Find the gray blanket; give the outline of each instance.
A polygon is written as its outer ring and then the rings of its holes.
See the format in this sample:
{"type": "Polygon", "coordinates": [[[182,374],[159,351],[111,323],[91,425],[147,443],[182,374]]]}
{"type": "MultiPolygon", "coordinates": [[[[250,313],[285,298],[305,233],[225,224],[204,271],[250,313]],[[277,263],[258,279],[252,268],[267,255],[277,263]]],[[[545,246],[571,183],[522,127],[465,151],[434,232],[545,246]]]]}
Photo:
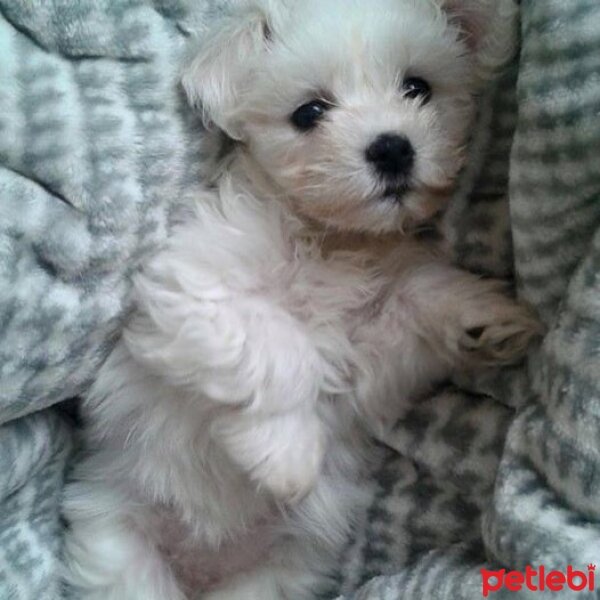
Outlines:
{"type": "MultiPolygon", "coordinates": [[[[449,218],[458,260],[473,270],[505,276],[515,272],[518,292],[538,309],[549,330],[542,347],[523,369],[477,385],[487,396],[449,389],[411,409],[384,444],[383,460],[371,483],[372,503],[349,545],[332,598],[341,593],[347,599],[481,599],[481,568],[525,569],[528,564],[564,569],[568,563],[581,570],[600,559],[600,233],[600,4],[595,0],[522,0],[522,51],[517,64],[484,100],[468,166],[449,218]]],[[[166,238],[171,204],[197,189],[202,161],[201,131],[196,117],[187,111],[176,86],[177,67],[187,37],[227,0],[0,0],[0,600],[57,600],[63,596],[57,571],[61,545],[60,495],[73,443],[73,427],[61,401],[83,394],[117,336],[128,309],[131,272],[166,238]]],[[[503,591],[490,597],[526,598],[528,593],[503,591]]],[[[576,598],[596,596],[582,591],[576,598]]]]}

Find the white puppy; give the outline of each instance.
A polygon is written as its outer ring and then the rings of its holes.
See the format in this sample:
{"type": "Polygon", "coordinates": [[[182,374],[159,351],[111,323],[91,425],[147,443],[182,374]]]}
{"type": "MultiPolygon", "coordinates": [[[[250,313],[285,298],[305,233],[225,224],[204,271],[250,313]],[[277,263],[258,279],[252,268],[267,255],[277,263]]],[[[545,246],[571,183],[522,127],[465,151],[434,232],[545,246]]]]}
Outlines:
{"type": "Polygon", "coordinates": [[[84,600],[167,600],[204,598],[230,600],[303,600],[322,590],[346,540],[353,516],[364,503],[360,480],[368,461],[367,435],[393,425],[405,401],[419,396],[458,370],[507,364],[520,359],[539,327],[528,311],[501,293],[500,285],[454,268],[436,246],[414,233],[443,209],[459,172],[479,86],[512,51],[512,1],[506,0],[253,0],[243,3],[204,38],[182,81],[191,103],[201,106],[207,122],[229,142],[220,156],[215,189],[197,200],[192,217],[175,229],[167,248],[153,259],[136,281],[137,311],[86,399],[86,440],[91,450],[67,492],[65,513],[71,524],[66,550],[70,581],[84,600]]]}

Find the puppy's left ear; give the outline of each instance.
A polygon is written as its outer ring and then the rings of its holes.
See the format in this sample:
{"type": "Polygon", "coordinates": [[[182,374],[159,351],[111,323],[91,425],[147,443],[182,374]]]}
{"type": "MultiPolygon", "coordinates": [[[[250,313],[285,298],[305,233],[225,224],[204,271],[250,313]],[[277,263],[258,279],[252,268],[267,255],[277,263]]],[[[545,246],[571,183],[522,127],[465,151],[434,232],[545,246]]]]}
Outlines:
{"type": "Polygon", "coordinates": [[[467,46],[474,55],[479,77],[486,80],[496,70],[510,60],[514,54],[517,44],[517,34],[518,6],[515,0],[441,0],[442,9],[446,12],[449,21],[458,27],[467,46]]]}
{"type": "Polygon", "coordinates": [[[224,17],[218,25],[204,36],[192,55],[182,74],[181,82],[190,104],[201,109],[206,126],[215,125],[235,139],[239,139],[240,134],[237,130],[234,113],[241,93],[252,74],[253,65],[266,49],[270,37],[269,0],[242,0],[234,12],[224,17]]]}

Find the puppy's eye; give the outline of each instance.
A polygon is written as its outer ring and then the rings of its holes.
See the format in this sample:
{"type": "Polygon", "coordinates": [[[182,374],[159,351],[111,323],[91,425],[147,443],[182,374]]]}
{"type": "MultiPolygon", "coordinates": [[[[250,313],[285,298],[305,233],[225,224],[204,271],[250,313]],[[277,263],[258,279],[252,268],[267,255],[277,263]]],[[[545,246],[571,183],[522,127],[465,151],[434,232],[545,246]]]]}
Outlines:
{"type": "Polygon", "coordinates": [[[299,131],[307,131],[314,128],[318,122],[331,107],[331,105],[322,100],[314,100],[299,107],[291,116],[291,122],[299,131]]]}
{"type": "Polygon", "coordinates": [[[421,78],[415,77],[411,77],[403,80],[403,86],[404,96],[413,99],[420,98],[423,104],[427,104],[431,100],[432,92],[431,88],[428,82],[421,78]]]}

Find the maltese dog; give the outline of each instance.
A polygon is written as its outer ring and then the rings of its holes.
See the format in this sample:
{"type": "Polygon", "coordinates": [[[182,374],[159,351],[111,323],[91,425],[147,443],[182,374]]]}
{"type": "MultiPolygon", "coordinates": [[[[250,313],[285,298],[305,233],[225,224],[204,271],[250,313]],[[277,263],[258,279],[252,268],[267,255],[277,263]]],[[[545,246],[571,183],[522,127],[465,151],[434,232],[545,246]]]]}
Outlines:
{"type": "Polygon", "coordinates": [[[136,310],[120,342],[105,363],[84,404],[88,452],[66,492],[65,513],[71,525],[66,544],[67,578],[83,600],[299,600],[313,598],[326,587],[356,516],[365,506],[364,478],[373,452],[368,440],[392,427],[406,405],[456,373],[510,364],[522,359],[539,326],[529,310],[505,295],[502,284],[455,268],[443,244],[422,233],[446,205],[464,160],[476,92],[514,50],[513,0],[236,0],[233,10],[203,37],[181,78],[189,103],[200,108],[208,128],[220,141],[214,164],[213,186],[196,199],[188,217],[176,226],[166,248],[157,254],[135,280],[136,310]]]}

